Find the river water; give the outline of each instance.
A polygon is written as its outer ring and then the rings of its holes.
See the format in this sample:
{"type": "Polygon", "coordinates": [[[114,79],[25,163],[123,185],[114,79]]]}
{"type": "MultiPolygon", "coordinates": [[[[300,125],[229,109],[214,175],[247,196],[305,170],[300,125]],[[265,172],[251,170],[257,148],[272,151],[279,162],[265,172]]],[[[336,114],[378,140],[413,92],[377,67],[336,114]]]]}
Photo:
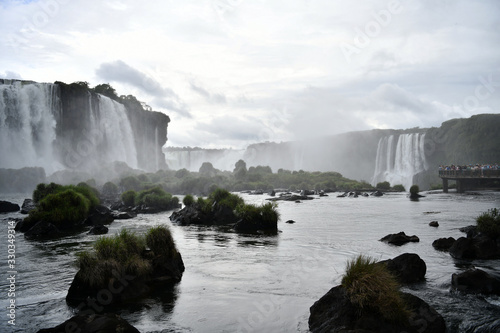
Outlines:
{"type": "MultiPolygon", "coordinates": [[[[410,201],[405,194],[387,194],[382,197],[337,198],[335,194],[300,203],[290,202],[278,202],[281,219],[278,236],[256,236],[240,235],[228,230],[209,227],[171,225],[169,218],[171,212],[149,215],[142,215],[130,220],[115,221],[110,226],[109,234],[115,234],[123,227],[143,234],[152,225],[164,224],[170,227],[186,267],[182,280],[178,285],[138,304],[119,310],[121,315],[142,332],[308,332],[309,307],[332,287],[339,284],[347,261],[362,253],[381,260],[392,258],[405,252],[416,253],[427,263],[426,282],[404,289],[428,301],[445,319],[449,332],[500,332],[500,297],[466,295],[450,291],[451,275],[473,265],[500,274],[500,260],[480,261],[461,261],[451,258],[449,254],[434,250],[431,244],[435,239],[450,236],[457,238],[464,235],[457,229],[475,223],[475,217],[491,208],[500,207],[500,192],[481,192],[477,194],[425,193],[426,197],[417,202],[410,201]],[[420,237],[420,242],[396,247],[377,241],[384,236],[401,231],[420,237]],[[439,228],[430,227],[428,223],[435,220],[439,222],[439,228]],[[297,222],[291,225],[284,222],[291,219],[297,222]]],[[[16,326],[8,325],[7,308],[7,221],[4,220],[0,232],[3,255],[0,264],[2,275],[0,304],[3,312],[0,327],[1,332],[34,332],[42,328],[52,327],[70,318],[74,311],[65,304],[65,296],[77,269],[74,265],[76,252],[90,248],[97,236],[82,234],[51,241],[26,241],[21,233],[16,234],[16,326]]],[[[266,196],[240,195],[249,203],[264,203],[266,196]]],[[[21,204],[25,195],[2,198],[21,204]]],[[[16,213],[0,216],[0,219],[22,216],[16,213]]]]}

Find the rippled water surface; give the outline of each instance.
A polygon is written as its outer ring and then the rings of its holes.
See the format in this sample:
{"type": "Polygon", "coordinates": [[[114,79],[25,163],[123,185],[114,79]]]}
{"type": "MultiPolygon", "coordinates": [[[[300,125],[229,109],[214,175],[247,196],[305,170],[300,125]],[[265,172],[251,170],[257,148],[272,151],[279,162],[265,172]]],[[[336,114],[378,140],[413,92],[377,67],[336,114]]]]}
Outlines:
{"type": "MultiPolygon", "coordinates": [[[[418,202],[412,202],[403,194],[389,194],[382,197],[337,198],[335,194],[300,203],[290,202],[279,202],[281,217],[279,236],[252,236],[235,234],[229,230],[206,227],[172,225],[169,219],[171,212],[149,215],[142,215],[130,220],[116,221],[111,224],[109,234],[115,234],[123,227],[143,234],[150,226],[161,224],[169,225],[186,267],[182,280],[175,288],[159,293],[154,297],[120,310],[121,315],[142,332],[166,331],[171,332],[308,332],[309,307],[332,287],[339,284],[347,261],[359,254],[366,254],[381,260],[391,258],[406,252],[418,253],[427,264],[426,282],[407,289],[432,305],[444,316],[450,332],[500,332],[500,298],[473,296],[450,292],[451,275],[474,265],[500,274],[500,260],[466,262],[454,260],[447,253],[435,251],[431,245],[434,239],[451,236],[457,238],[464,235],[457,229],[475,223],[475,217],[492,207],[500,207],[500,192],[482,192],[478,195],[444,194],[440,193],[428,194],[418,202]],[[420,237],[420,242],[397,247],[377,241],[384,236],[401,231],[420,237]],[[437,228],[428,227],[428,222],[435,220],[441,225],[437,228]],[[297,223],[293,224],[283,223],[291,219],[297,223]]],[[[97,236],[83,234],[52,241],[26,241],[19,232],[16,241],[17,269],[16,292],[18,308],[15,327],[8,327],[8,331],[31,332],[61,323],[73,315],[73,310],[65,304],[65,295],[77,270],[74,264],[76,252],[89,248],[97,236]]],[[[7,305],[5,294],[8,288],[6,278],[2,278],[0,285],[2,289],[1,305],[4,310],[7,305]]],[[[263,203],[266,197],[242,195],[247,202],[263,203]]],[[[6,244],[8,222],[4,221],[1,233],[2,244],[6,244]]],[[[2,277],[8,272],[5,256],[1,263],[2,277]]],[[[24,196],[2,198],[22,203],[24,196]]],[[[1,328],[7,326],[6,314],[2,314],[1,328]]],[[[22,216],[16,213],[1,218],[22,216]]]]}

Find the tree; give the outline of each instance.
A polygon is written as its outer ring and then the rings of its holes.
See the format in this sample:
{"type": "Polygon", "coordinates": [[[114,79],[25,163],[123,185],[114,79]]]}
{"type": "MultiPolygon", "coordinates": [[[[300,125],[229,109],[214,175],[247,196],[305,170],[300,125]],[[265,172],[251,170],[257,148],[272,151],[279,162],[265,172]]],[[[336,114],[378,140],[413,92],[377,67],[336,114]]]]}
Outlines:
{"type": "Polygon", "coordinates": [[[236,179],[239,180],[244,180],[246,176],[247,172],[247,169],[246,164],[243,160],[240,159],[235,165],[235,170],[234,168],[233,173],[236,179]]]}
{"type": "Polygon", "coordinates": [[[381,182],[377,183],[376,188],[380,190],[389,190],[390,188],[390,183],[387,181],[383,181],[385,182],[381,182]]]}
{"type": "Polygon", "coordinates": [[[94,92],[101,94],[115,100],[119,100],[120,99],[116,93],[116,91],[111,85],[107,84],[99,84],[93,88],[94,92]]]}
{"type": "Polygon", "coordinates": [[[201,166],[199,170],[199,173],[203,175],[210,176],[211,176],[215,175],[216,171],[216,170],[210,162],[204,162],[201,166]]]}

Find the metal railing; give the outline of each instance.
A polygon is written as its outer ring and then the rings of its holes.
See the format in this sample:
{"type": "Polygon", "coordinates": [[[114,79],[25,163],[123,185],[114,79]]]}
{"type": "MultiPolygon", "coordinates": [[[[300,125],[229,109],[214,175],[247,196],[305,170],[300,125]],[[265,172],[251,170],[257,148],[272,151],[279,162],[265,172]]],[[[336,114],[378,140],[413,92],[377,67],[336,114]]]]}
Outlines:
{"type": "Polygon", "coordinates": [[[500,170],[494,169],[463,169],[461,170],[439,170],[439,177],[444,178],[500,178],[500,170]]]}

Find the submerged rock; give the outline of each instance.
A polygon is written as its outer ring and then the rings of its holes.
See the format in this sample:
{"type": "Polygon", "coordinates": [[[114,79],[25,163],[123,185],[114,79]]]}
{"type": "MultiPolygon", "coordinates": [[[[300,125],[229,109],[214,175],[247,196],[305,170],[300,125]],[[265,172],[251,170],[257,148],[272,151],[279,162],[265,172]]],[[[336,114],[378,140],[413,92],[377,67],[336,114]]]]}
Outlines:
{"type": "Polygon", "coordinates": [[[118,315],[114,314],[88,314],[86,315],[77,315],[73,317],[61,324],[52,328],[42,329],[37,332],[40,333],[48,333],[71,332],[94,333],[114,332],[127,333],[140,333],[136,328],[131,325],[125,320],[118,315]]]}
{"type": "Polygon", "coordinates": [[[429,226],[434,227],[439,227],[439,225],[438,221],[431,221],[429,224],[429,226]]]}
{"type": "Polygon", "coordinates": [[[97,226],[93,226],[88,233],[89,234],[96,235],[100,235],[108,233],[109,229],[109,228],[103,225],[95,225],[97,226]]]}
{"type": "Polygon", "coordinates": [[[419,242],[419,238],[415,235],[411,236],[407,236],[404,232],[400,232],[396,234],[390,234],[380,239],[380,241],[386,242],[393,245],[400,246],[409,242],[419,242]]]}

